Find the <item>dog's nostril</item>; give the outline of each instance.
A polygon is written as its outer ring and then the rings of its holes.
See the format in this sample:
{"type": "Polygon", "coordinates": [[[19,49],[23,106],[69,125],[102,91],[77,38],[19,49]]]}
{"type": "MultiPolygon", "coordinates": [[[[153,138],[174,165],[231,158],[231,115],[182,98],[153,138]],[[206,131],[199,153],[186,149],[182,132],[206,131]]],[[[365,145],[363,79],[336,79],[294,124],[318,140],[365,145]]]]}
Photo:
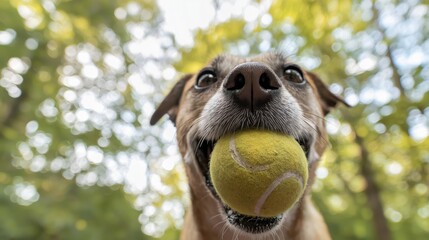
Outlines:
{"type": "Polygon", "coordinates": [[[238,74],[238,76],[236,78],[235,84],[237,89],[240,89],[244,87],[245,83],[245,78],[242,74],[238,74]]]}
{"type": "Polygon", "coordinates": [[[240,73],[241,74],[237,74],[234,79],[233,78],[232,84],[228,84],[225,86],[227,90],[233,91],[234,90],[238,90],[243,88],[245,84],[245,79],[244,75],[240,73]]]}
{"type": "Polygon", "coordinates": [[[264,89],[269,90],[275,90],[279,88],[278,84],[273,84],[273,82],[272,80],[267,73],[264,72],[260,77],[259,81],[259,85],[264,89]]]}

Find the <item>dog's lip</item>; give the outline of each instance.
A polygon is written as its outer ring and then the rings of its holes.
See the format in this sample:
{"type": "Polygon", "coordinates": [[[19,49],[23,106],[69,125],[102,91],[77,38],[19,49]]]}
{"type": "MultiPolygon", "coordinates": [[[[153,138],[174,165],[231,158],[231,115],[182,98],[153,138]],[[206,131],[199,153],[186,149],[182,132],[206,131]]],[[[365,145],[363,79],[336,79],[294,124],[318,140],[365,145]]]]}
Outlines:
{"type": "MultiPolygon", "coordinates": [[[[197,137],[193,143],[194,152],[200,170],[205,179],[206,185],[214,197],[223,207],[227,216],[228,221],[235,226],[240,229],[247,232],[252,233],[261,233],[269,230],[276,226],[280,222],[283,217],[282,213],[281,215],[275,217],[269,218],[256,217],[243,215],[233,210],[223,203],[217,193],[211,180],[210,171],[210,160],[211,154],[218,139],[214,140],[210,140],[202,138],[197,137]]],[[[310,147],[311,138],[307,137],[303,136],[295,139],[301,146],[308,160],[310,147]]]]}
{"type": "Polygon", "coordinates": [[[217,141],[215,140],[206,140],[199,138],[198,137],[194,143],[195,150],[194,148],[195,157],[196,157],[199,168],[204,177],[206,182],[206,186],[210,189],[211,193],[220,201],[220,199],[216,192],[213,185],[211,181],[210,172],[210,160],[211,154],[215,145],[217,141]]]}
{"type": "Polygon", "coordinates": [[[258,234],[272,229],[280,223],[283,217],[283,214],[279,214],[278,216],[272,217],[260,217],[250,216],[244,215],[233,210],[227,206],[224,206],[224,209],[227,216],[228,221],[232,224],[244,231],[250,233],[258,234]]]}

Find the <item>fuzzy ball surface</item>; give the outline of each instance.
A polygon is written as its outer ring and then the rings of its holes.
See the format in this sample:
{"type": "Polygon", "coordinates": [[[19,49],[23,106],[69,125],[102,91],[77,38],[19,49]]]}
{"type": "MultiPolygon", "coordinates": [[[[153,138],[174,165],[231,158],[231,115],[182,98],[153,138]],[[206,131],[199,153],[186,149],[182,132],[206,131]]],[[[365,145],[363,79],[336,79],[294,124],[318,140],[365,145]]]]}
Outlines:
{"type": "Polygon", "coordinates": [[[210,174],[214,187],[223,203],[240,213],[249,216],[272,217],[279,215],[291,207],[303,194],[308,178],[308,166],[304,151],[293,137],[279,133],[262,130],[246,130],[223,136],[216,144],[211,155],[210,164],[210,174]]]}

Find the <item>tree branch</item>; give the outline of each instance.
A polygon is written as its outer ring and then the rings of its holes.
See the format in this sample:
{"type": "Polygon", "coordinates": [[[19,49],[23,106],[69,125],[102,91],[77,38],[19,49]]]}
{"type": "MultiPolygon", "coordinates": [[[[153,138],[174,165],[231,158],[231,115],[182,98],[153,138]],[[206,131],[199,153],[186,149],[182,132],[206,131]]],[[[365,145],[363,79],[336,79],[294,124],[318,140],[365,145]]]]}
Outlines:
{"type": "Polygon", "coordinates": [[[373,1],[372,4],[372,8],[373,18],[372,20],[377,30],[381,33],[383,37],[383,41],[386,43],[387,47],[386,57],[390,60],[389,61],[393,74],[392,79],[395,85],[399,90],[401,95],[401,97],[406,97],[405,93],[405,89],[401,81],[401,73],[400,75],[398,66],[395,61],[392,52],[392,48],[388,40],[389,40],[386,34],[386,30],[381,26],[380,21],[380,13],[379,9],[375,6],[375,1],[373,1]]]}

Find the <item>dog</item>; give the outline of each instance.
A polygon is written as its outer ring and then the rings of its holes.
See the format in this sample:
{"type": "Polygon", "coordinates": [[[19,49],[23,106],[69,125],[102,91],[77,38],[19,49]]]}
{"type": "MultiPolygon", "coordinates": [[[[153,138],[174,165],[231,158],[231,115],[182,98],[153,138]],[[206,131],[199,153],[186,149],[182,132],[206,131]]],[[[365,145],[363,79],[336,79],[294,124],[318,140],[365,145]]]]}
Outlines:
{"type": "Polygon", "coordinates": [[[322,217],[310,200],[311,187],[315,177],[315,173],[320,157],[328,144],[324,120],[324,116],[339,103],[349,106],[343,99],[333,94],[321,80],[314,74],[289,61],[285,55],[280,53],[267,53],[248,58],[226,55],[218,56],[196,74],[189,74],[180,79],[155,111],[150,121],[153,126],[163,115],[168,114],[171,121],[176,125],[178,146],[183,159],[189,183],[191,204],[186,214],[181,239],[185,240],[240,239],[331,239],[328,229],[322,217]],[[304,150],[308,163],[309,179],[303,195],[292,207],[278,217],[263,217],[247,216],[231,210],[218,197],[211,181],[209,171],[210,155],[215,143],[220,137],[244,129],[263,129],[293,136],[304,150]]]}

